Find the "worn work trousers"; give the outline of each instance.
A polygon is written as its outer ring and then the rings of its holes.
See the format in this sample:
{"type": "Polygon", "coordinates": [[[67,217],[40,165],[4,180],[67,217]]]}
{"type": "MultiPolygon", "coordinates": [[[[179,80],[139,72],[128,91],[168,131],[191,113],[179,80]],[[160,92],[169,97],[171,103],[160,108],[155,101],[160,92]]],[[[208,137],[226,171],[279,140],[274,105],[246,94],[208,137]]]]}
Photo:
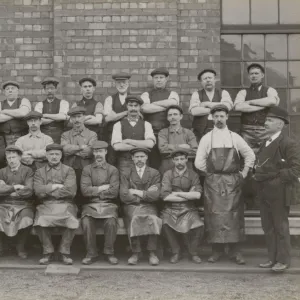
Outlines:
{"type": "MultiPolygon", "coordinates": [[[[43,248],[43,254],[50,254],[54,253],[54,247],[52,242],[51,233],[51,229],[53,228],[37,226],[36,229],[43,248]]],[[[69,255],[72,242],[74,238],[76,229],[63,228],[63,233],[61,239],[61,240],[58,251],[62,254],[64,254],[69,255]]]]}
{"type": "Polygon", "coordinates": [[[114,244],[116,240],[117,232],[117,219],[113,218],[101,219],[96,219],[90,216],[86,216],[82,218],[82,224],[84,239],[86,247],[87,253],[86,257],[91,258],[98,256],[98,252],[96,238],[96,231],[97,225],[103,226],[104,232],[104,246],[103,253],[107,255],[114,255],[114,244]]]}
{"type": "MultiPolygon", "coordinates": [[[[25,244],[30,233],[31,227],[27,227],[27,228],[19,230],[15,238],[16,238],[16,248],[18,253],[21,252],[26,252],[25,249],[25,244]]],[[[5,235],[2,231],[0,234],[0,252],[4,252],[4,248],[3,239],[5,235]]]]}
{"type": "Polygon", "coordinates": [[[157,235],[146,235],[148,236],[143,236],[131,237],[130,239],[131,245],[131,249],[133,253],[138,253],[142,252],[141,245],[141,241],[143,238],[147,239],[147,243],[146,250],[149,251],[156,251],[157,247],[157,235]]]}
{"type": "Polygon", "coordinates": [[[188,251],[191,256],[198,255],[198,247],[203,234],[203,226],[201,227],[195,228],[186,233],[180,233],[176,231],[169,226],[165,224],[164,224],[162,228],[162,229],[170,247],[171,247],[172,254],[179,254],[181,249],[179,239],[179,235],[182,235],[184,240],[185,245],[187,245],[188,249],[188,251]]]}

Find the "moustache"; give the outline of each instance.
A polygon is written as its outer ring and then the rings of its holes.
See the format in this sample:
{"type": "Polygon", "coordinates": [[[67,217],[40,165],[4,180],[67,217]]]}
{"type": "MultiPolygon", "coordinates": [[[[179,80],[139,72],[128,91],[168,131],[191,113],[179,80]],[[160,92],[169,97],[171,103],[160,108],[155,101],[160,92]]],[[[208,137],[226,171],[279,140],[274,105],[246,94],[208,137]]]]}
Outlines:
{"type": "Polygon", "coordinates": [[[177,167],[184,167],[184,165],[180,164],[178,164],[177,167]]]}

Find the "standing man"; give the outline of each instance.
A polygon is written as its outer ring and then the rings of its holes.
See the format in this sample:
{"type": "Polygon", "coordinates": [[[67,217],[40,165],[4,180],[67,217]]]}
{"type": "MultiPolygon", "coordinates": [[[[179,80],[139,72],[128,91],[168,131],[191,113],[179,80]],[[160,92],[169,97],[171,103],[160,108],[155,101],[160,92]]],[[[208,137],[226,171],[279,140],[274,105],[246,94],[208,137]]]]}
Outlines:
{"type": "Polygon", "coordinates": [[[29,168],[21,164],[22,150],[16,146],[12,145],[6,148],[5,153],[8,166],[0,170],[0,256],[2,256],[4,250],[3,239],[4,235],[10,237],[17,236],[17,252],[19,257],[25,259],[27,258],[27,253],[25,249],[25,243],[30,232],[30,231],[34,216],[32,195],[33,193],[33,171],[29,168]]]}
{"type": "Polygon", "coordinates": [[[37,103],[34,110],[42,114],[43,114],[42,121],[41,131],[45,134],[52,137],[53,141],[58,144],[60,143],[62,132],[63,134],[65,121],[67,120],[67,114],[69,110],[69,103],[65,100],[56,98],[57,89],[58,83],[59,85],[59,80],[53,77],[46,77],[42,82],[44,92],[46,95],[46,99],[43,101],[37,103]]]}
{"type": "Polygon", "coordinates": [[[109,145],[108,147],[107,162],[112,165],[116,166],[117,160],[116,154],[114,150],[111,145],[111,140],[113,128],[114,124],[118,121],[122,119],[127,116],[128,112],[127,110],[127,106],[125,102],[128,92],[129,84],[129,80],[131,77],[131,75],[127,73],[119,73],[113,75],[112,78],[114,82],[117,92],[111,96],[107,97],[104,102],[104,113],[106,125],[105,129],[106,131],[106,140],[109,145]]]}
{"type": "Polygon", "coordinates": [[[181,107],[176,105],[171,105],[167,110],[167,118],[170,124],[170,126],[161,130],[158,135],[158,146],[161,154],[162,160],[160,171],[162,175],[168,170],[174,167],[173,161],[171,157],[171,153],[179,148],[184,148],[189,152],[189,156],[188,167],[191,168],[193,167],[193,162],[198,146],[195,136],[191,130],[182,127],[180,122],[183,117],[183,111],[181,107]]]}
{"type": "Polygon", "coordinates": [[[156,142],[156,139],[153,132],[151,124],[140,117],[140,110],[143,103],[142,99],[138,96],[132,95],[128,95],[125,100],[126,102],[128,112],[128,116],[115,124],[113,130],[111,142],[112,146],[117,153],[118,162],[117,165],[120,172],[123,173],[127,169],[133,165],[130,150],[141,147],[143,148],[152,149],[156,142]]]}
{"type": "Polygon", "coordinates": [[[212,69],[205,69],[198,74],[198,79],[202,88],[201,90],[195,91],[192,95],[190,102],[189,111],[193,117],[193,121],[192,126],[198,142],[199,142],[203,135],[213,129],[213,122],[211,114],[211,109],[216,105],[221,103],[227,106],[229,111],[233,108],[233,103],[229,94],[226,90],[221,90],[216,88],[216,71],[212,69]]]}
{"type": "Polygon", "coordinates": [[[30,101],[26,98],[19,96],[19,84],[14,81],[5,81],[2,85],[6,99],[2,102],[0,102],[0,163],[4,168],[5,162],[5,147],[9,145],[14,145],[17,139],[23,135],[27,133],[28,129],[27,125],[23,118],[25,116],[31,111],[31,105],[30,101]]]}
{"type": "Polygon", "coordinates": [[[147,241],[147,249],[149,253],[149,264],[154,266],[159,264],[159,260],[156,255],[157,243],[157,237],[160,235],[162,223],[161,219],[159,218],[156,204],[160,197],[160,175],[158,171],[147,166],[146,164],[150,150],[146,148],[137,148],[132,150],[131,149],[132,158],[134,165],[129,172],[121,175],[120,197],[122,202],[124,203],[124,219],[131,245],[132,255],[128,260],[128,265],[135,265],[138,263],[140,254],[142,252],[141,245],[141,239],[144,237],[147,241]]]}
{"type": "Polygon", "coordinates": [[[255,157],[254,153],[245,141],[237,134],[228,130],[226,123],[228,119],[228,107],[220,103],[219,105],[212,108],[211,112],[214,123],[214,129],[205,135],[200,141],[195,160],[195,167],[205,174],[204,189],[204,205],[205,225],[208,232],[208,242],[212,244],[212,256],[207,260],[213,263],[219,260],[224,250],[225,243],[229,245],[231,259],[238,264],[245,264],[245,261],[240,251],[239,242],[244,241],[244,204],[241,195],[241,189],[243,181],[254,164],[255,157]],[[244,159],[244,166],[241,172],[240,156],[244,159]]]}
{"type": "Polygon", "coordinates": [[[262,226],[266,238],[268,253],[268,261],[259,265],[263,268],[271,268],[275,272],[283,272],[289,267],[291,258],[291,253],[289,226],[288,217],[291,205],[299,203],[299,197],[296,192],[299,188],[300,168],[300,152],[299,143],[284,135],[282,131],[285,125],[289,123],[287,110],[277,107],[271,107],[267,114],[265,124],[266,132],[269,139],[263,143],[257,154],[257,160],[255,166],[254,178],[257,183],[258,194],[260,205],[260,210],[262,226]]]}
{"type": "Polygon", "coordinates": [[[76,176],[73,169],[61,163],[63,147],[58,144],[52,144],[47,146],[47,165],[37,170],[34,177],[34,188],[35,194],[42,204],[37,205],[37,210],[34,223],[43,248],[43,257],[39,262],[44,265],[49,263],[53,260],[54,248],[51,239],[51,228],[60,227],[64,228],[59,248],[60,259],[65,265],[70,265],[74,262],[70,257],[70,248],[75,235],[75,231],[79,226],[79,222],[76,217],[77,213],[77,208],[73,201],[76,194],[76,176]]]}
{"type": "Polygon", "coordinates": [[[165,172],[162,182],[161,196],[164,203],[164,208],[161,213],[163,224],[163,231],[170,246],[172,253],[170,260],[170,263],[178,263],[180,259],[180,252],[179,235],[182,235],[188,250],[191,260],[195,263],[201,263],[201,259],[198,255],[198,246],[203,234],[203,223],[200,217],[197,207],[197,203],[200,200],[202,189],[199,178],[193,170],[187,168],[188,154],[190,153],[185,149],[178,149],[172,152],[172,156],[175,167],[172,169],[165,172]]]}
{"type": "Polygon", "coordinates": [[[83,170],[81,178],[81,192],[84,197],[88,197],[87,203],[82,206],[82,215],[81,213],[83,233],[87,252],[86,256],[82,261],[82,263],[87,265],[92,263],[98,259],[98,253],[96,239],[96,231],[97,225],[102,225],[104,229],[104,253],[108,262],[113,265],[118,264],[118,260],[114,255],[114,244],[116,239],[118,223],[118,206],[116,205],[119,189],[119,174],[116,168],[106,162],[106,157],[108,144],[103,141],[97,141],[92,145],[92,149],[95,160],[93,164],[86,166],[83,170]]]}
{"type": "Polygon", "coordinates": [[[34,171],[39,168],[46,164],[46,146],[53,143],[53,141],[51,137],[41,132],[40,127],[42,123],[42,114],[35,111],[31,111],[24,118],[28,125],[29,129],[29,133],[26,135],[19,138],[16,142],[16,146],[20,148],[23,152],[22,159],[22,163],[26,165],[31,167],[34,171]]]}
{"type": "MultiPolygon", "coordinates": [[[[142,94],[141,97],[143,101],[142,112],[145,116],[145,120],[151,123],[156,139],[160,130],[169,126],[169,124],[167,120],[166,111],[167,108],[172,105],[179,105],[179,96],[176,92],[168,90],[166,86],[169,79],[169,72],[165,67],[154,69],[151,73],[154,88],[150,91],[142,94]]],[[[149,162],[151,167],[158,169],[161,161],[158,146],[155,146],[151,152],[149,158],[149,162]]]]}

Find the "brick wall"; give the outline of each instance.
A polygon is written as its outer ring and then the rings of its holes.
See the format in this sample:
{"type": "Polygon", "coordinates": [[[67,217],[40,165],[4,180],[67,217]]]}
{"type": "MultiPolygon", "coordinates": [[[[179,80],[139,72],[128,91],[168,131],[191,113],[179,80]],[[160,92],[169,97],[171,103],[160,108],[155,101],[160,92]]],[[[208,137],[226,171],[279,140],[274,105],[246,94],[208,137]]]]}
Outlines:
{"type": "MultiPolygon", "coordinates": [[[[131,89],[132,93],[141,93],[151,87],[150,70],[163,65],[169,68],[171,76],[169,86],[181,95],[183,109],[186,113],[190,95],[198,86],[196,77],[200,69],[213,66],[219,71],[220,39],[220,0],[77,0],[1,0],[0,4],[1,30],[0,59],[2,67],[0,71],[0,80],[17,79],[25,89],[21,91],[33,102],[43,100],[39,83],[44,76],[54,75],[62,79],[60,92],[67,100],[74,101],[80,98],[80,89],[77,81],[83,76],[91,76],[98,81],[97,96],[101,102],[110,93],[114,91],[111,74],[118,71],[127,71],[132,74],[131,89]]],[[[190,117],[185,115],[184,126],[190,126],[190,117]]]]}

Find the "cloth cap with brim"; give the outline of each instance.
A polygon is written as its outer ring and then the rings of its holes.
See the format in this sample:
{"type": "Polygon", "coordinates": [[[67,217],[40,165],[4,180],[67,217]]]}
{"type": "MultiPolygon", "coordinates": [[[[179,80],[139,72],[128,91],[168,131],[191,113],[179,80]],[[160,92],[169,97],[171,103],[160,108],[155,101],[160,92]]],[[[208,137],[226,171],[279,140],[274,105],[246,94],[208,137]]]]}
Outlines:
{"type": "Polygon", "coordinates": [[[136,95],[128,95],[125,99],[126,104],[128,104],[130,102],[135,102],[139,104],[140,105],[142,105],[144,103],[140,96],[136,95]]]}
{"type": "Polygon", "coordinates": [[[197,77],[199,82],[201,80],[201,76],[206,73],[213,73],[216,77],[217,74],[215,70],[211,69],[205,69],[203,70],[199,73],[197,77]]]}
{"type": "Polygon", "coordinates": [[[12,145],[10,145],[5,148],[5,152],[11,152],[9,151],[13,152],[16,152],[20,154],[21,156],[23,152],[18,146],[12,145]]]}
{"type": "Polygon", "coordinates": [[[130,79],[131,77],[131,75],[127,73],[123,72],[115,74],[112,75],[112,79],[117,80],[121,80],[130,79]]]}
{"type": "Polygon", "coordinates": [[[54,144],[50,144],[46,146],[46,151],[56,150],[63,151],[63,146],[59,144],[53,143],[54,144]]]}
{"type": "Polygon", "coordinates": [[[289,119],[288,112],[284,109],[280,107],[276,106],[273,106],[269,108],[267,113],[267,117],[271,117],[278,118],[284,121],[286,123],[284,124],[289,124],[289,119]]]}
{"type": "Polygon", "coordinates": [[[3,91],[8,85],[12,85],[18,88],[19,90],[20,86],[19,83],[15,81],[7,81],[3,83],[2,86],[3,91]]]}
{"type": "Polygon", "coordinates": [[[43,115],[39,112],[35,111],[30,111],[24,118],[24,120],[37,119],[41,119],[43,115]]]}
{"type": "Polygon", "coordinates": [[[162,67],[158,68],[152,71],[150,75],[153,77],[156,75],[165,75],[167,77],[169,76],[169,72],[166,68],[162,67]]]}
{"type": "Polygon", "coordinates": [[[108,143],[107,143],[104,141],[95,141],[92,146],[91,148],[95,150],[96,149],[104,149],[108,148],[108,143]]]}
{"type": "Polygon", "coordinates": [[[181,155],[187,156],[189,155],[189,151],[187,149],[179,148],[175,150],[169,155],[173,158],[176,156],[181,155]]]}
{"type": "Polygon", "coordinates": [[[222,111],[226,112],[228,115],[229,111],[229,110],[227,106],[223,104],[219,104],[217,105],[212,108],[211,109],[211,114],[214,114],[215,112],[222,111]]]}
{"type": "Polygon", "coordinates": [[[52,84],[56,86],[59,84],[59,80],[57,78],[53,77],[47,77],[40,83],[44,86],[47,84],[52,84]]]}
{"type": "Polygon", "coordinates": [[[265,70],[263,66],[257,63],[254,63],[250,64],[247,68],[247,72],[249,73],[251,69],[256,68],[260,69],[262,72],[263,73],[265,73],[265,70]]]}
{"type": "Polygon", "coordinates": [[[95,88],[96,86],[97,85],[95,80],[91,78],[87,77],[80,79],[79,82],[80,87],[84,82],[88,81],[88,82],[92,83],[92,84],[95,88]]]}
{"type": "Polygon", "coordinates": [[[168,113],[170,109],[176,109],[180,111],[182,115],[183,113],[183,109],[178,105],[172,105],[168,107],[166,111],[168,113]]]}
{"type": "Polygon", "coordinates": [[[70,116],[78,114],[85,114],[86,110],[85,108],[80,106],[76,106],[76,107],[71,108],[68,113],[69,117],[70,116]]]}
{"type": "Polygon", "coordinates": [[[148,155],[150,152],[150,150],[146,148],[137,148],[133,149],[129,152],[133,155],[138,152],[142,152],[148,155]]]}

